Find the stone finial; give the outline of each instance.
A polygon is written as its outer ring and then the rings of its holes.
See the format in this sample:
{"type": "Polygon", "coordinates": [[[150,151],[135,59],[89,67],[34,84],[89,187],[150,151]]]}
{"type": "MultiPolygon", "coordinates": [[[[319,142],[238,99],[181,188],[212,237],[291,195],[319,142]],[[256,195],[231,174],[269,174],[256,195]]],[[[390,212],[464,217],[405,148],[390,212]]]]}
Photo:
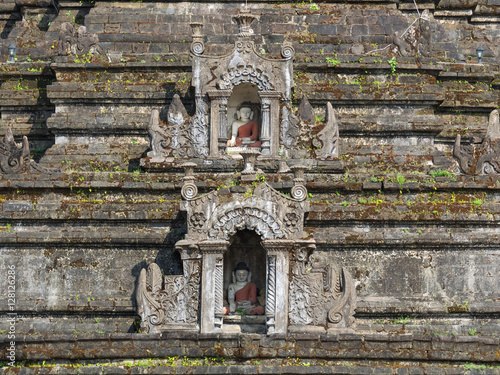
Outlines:
{"type": "Polygon", "coordinates": [[[150,145],[151,151],[147,153],[148,157],[156,158],[160,158],[162,154],[162,151],[167,144],[164,140],[168,139],[168,135],[160,128],[159,123],[159,110],[153,109],[151,113],[147,129],[150,136],[150,145]]]}
{"type": "Polygon", "coordinates": [[[291,194],[293,198],[301,201],[306,199],[308,194],[307,189],[305,186],[304,172],[309,168],[303,165],[295,165],[290,167],[294,173],[294,186],[291,191],[291,194]]]}
{"type": "Polygon", "coordinates": [[[303,183],[305,182],[304,175],[305,171],[309,169],[307,166],[303,165],[295,165],[290,167],[294,174],[294,181],[303,183]]]}
{"type": "Polygon", "coordinates": [[[453,155],[457,160],[460,167],[463,173],[471,175],[486,174],[496,174],[500,173],[500,122],[498,110],[494,110],[490,113],[488,126],[486,134],[482,142],[478,147],[471,144],[466,146],[461,146],[461,134],[457,135],[454,146],[453,155]]]}
{"type": "Polygon", "coordinates": [[[183,198],[187,200],[191,200],[195,198],[198,193],[198,189],[194,183],[195,179],[194,174],[194,169],[198,164],[191,162],[186,162],[181,165],[185,172],[185,176],[183,178],[184,183],[181,190],[181,194],[183,198]]]}
{"type": "Polygon", "coordinates": [[[191,45],[191,53],[195,55],[196,56],[202,55],[205,49],[205,47],[203,41],[203,36],[204,36],[201,31],[202,29],[203,23],[194,22],[190,24],[192,31],[192,35],[193,41],[191,45]]]}
{"type": "Polygon", "coordinates": [[[181,126],[189,117],[188,114],[178,94],[175,94],[169,106],[167,116],[167,120],[169,124],[181,126]]]}
{"type": "Polygon", "coordinates": [[[233,18],[237,23],[238,24],[239,36],[244,37],[248,37],[253,35],[254,33],[253,29],[251,27],[252,22],[256,19],[257,19],[257,17],[251,14],[249,10],[241,10],[239,14],[233,17],[233,18]]]}
{"type": "Polygon", "coordinates": [[[203,24],[198,22],[194,22],[190,24],[192,31],[192,36],[196,38],[205,36],[201,32],[203,25],[203,24]]]}
{"type": "Polygon", "coordinates": [[[500,126],[499,111],[496,109],[490,113],[488,126],[486,134],[486,137],[492,140],[495,140],[500,139],[500,126]]]}
{"type": "Polygon", "coordinates": [[[3,173],[21,173],[28,172],[30,168],[30,152],[28,140],[26,136],[23,136],[22,144],[18,144],[15,142],[11,128],[8,128],[4,138],[0,142],[0,168],[3,173]]]}
{"type": "Polygon", "coordinates": [[[312,141],[313,145],[316,149],[316,154],[319,159],[324,159],[339,158],[339,149],[338,145],[339,141],[339,132],[338,123],[331,104],[332,103],[328,102],[327,107],[326,113],[327,121],[325,126],[317,135],[312,141]]]}
{"type": "Polygon", "coordinates": [[[316,122],[316,117],[313,108],[310,103],[306,95],[304,94],[301,99],[301,101],[296,114],[302,121],[308,124],[312,124],[316,122]]]}

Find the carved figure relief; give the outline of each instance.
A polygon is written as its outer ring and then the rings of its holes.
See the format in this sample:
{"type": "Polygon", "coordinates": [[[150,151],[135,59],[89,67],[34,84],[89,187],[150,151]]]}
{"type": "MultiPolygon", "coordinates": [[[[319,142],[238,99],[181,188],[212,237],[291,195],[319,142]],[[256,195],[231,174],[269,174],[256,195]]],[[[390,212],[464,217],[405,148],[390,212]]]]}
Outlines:
{"type": "Polygon", "coordinates": [[[339,141],[339,132],[337,120],[333,111],[332,105],[328,101],[326,113],[327,121],[324,127],[316,136],[316,138],[313,138],[312,143],[316,150],[316,156],[320,159],[339,158],[339,149],[338,145],[339,141]]]}
{"type": "Polygon", "coordinates": [[[350,327],[355,322],[353,317],[355,306],[355,288],[351,277],[345,269],[327,261],[318,254],[313,254],[308,257],[305,252],[299,251],[296,262],[292,269],[292,276],[290,284],[289,301],[289,318],[291,324],[300,325],[325,325],[342,328],[350,327]]]}
{"type": "Polygon", "coordinates": [[[88,33],[85,26],[80,26],[76,30],[74,23],[66,22],[61,25],[58,49],[59,55],[67,55],[71,54],[76,55],[83,55],[88,53],[97,54],[104,54],[104,50],[99,43],[98,35],[94,33],[88,33]]]}
{"type": "Polygon", "coordinates": [[[299,132],[299,120],[293,113],[288,106],[282,106],[282,120],[281,125],[282,133],[281,141],[284,146],[289,149],[293,148],[296,145],[299,132]]]}
{"type": "Polygon", "coordinates": [[[427,8],[422,13],[417,21],[419,25],[415,25],[415,22],[402,32],[396,32],[394,37],[393,42],[397,47],[400,54],[406,57],[413,57],[417,54],[421,56],[430,56],[431,50],[431,29],[430,14],[427,8]]]}
{"type": "Polygon", "coordinates": [[[471,144],[465,146],[461,145],[461,136],[458,134],[455,141],[453,152],[454,157],[456,158],[462,172],[469,175],[488,174],[493,174],[500,173],[500,123],[498,110],[494,110],[490,113],[489,122],[486,134],[481,144],[476,146],[471,144]]]}

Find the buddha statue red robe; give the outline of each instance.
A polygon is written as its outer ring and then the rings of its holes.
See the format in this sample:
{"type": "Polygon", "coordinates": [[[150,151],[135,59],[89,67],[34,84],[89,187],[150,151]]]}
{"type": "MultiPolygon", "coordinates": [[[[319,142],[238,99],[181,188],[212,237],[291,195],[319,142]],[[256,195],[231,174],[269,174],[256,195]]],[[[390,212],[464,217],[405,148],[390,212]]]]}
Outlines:
{"type": "Polygon", "coordinates": [[[236,146],[243,146],[242,138],[250,138],[251,141],[255,141],[252,143],[247,145],[247,147],[261,147],[261,141],[258,141],[259,135],[259,126],[257,122],[253,121],[250,121],[245,124],[240,126],[238,129],[238,136],[236,139],[236,146]]]}
{"type": "Polygon", "coordinates": [[[257,315],[264,315],[264,310],[263,306],[255,306],[257,302],[257,290],[255,284],[248,282],[244,287],[239,290],[235,292],[235,302],[237,306],[239,302],[249,301],[252,307],[249,311],[245,311],[246,314],[257,315]]]}

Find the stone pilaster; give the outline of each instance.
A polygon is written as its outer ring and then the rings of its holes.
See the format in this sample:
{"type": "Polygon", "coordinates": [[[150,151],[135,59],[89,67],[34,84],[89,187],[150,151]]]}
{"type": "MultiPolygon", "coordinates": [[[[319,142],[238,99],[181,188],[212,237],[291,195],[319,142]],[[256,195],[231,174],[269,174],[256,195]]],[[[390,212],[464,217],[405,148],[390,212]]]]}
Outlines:
{"type": "Polygon", "coordinates": [[[229,241],[207,241],[199,243],[199,247],[202,254],[202,280],[201,303],[201,333],[206,333],[221,332],[222,328],[223,308],[223,255],[227,250],[229,245],[229,241]]]}
{"type": "Polygon", "coordinates": [[[289,253],[294,245],[294,241],[284,240],[266,240],[261,243],[267,253],[267,275],[266,310],[265,308],[267,332],[268,334],[277,333],[286,333],[288,324],[288,315],[289,261],[289,253]]]}

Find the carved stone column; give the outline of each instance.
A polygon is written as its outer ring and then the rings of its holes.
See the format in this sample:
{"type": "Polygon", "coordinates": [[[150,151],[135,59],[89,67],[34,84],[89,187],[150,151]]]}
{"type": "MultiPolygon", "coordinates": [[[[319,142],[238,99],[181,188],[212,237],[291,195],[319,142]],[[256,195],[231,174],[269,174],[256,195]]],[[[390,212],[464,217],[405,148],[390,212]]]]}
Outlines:
{"type": "Polygon", "coordinates": [[[274,91],[259,91],[259,95],[261,99],[262,122],[261,129],[260,138],[262,142],[261,151],[263,155],[271,155],[275,156],[278,154],[279,144],[279,112],[281,93],[274,91]]]}
{"type": "Polygon", "coordinates": [[[278,333],[286,333],[288,326],[288,315],[289,265],[289,252],[293,247],[295,241],[283,240],[264,240],[261,244],[267,252],[267,272],[266,308],[265,310],[267,334],[278,333]]]}
{"type": "Polygon", "coordinates": [[[201,310],[201,333],[206,333],[221,332],[222,328],[223,308],[223,255],[227,250],[229,245],[229,241],[205,241],[198,244],[202,255],[202,267],[201,310]]]}
{"type": "Polygon", "coordinates": [[[208,92],[211,104],[210,111],[210,156],[217,157],[221,151],[222,153],[227,144],[227,101],[231,94],[231,90],[215,90],[208,92]]]}

